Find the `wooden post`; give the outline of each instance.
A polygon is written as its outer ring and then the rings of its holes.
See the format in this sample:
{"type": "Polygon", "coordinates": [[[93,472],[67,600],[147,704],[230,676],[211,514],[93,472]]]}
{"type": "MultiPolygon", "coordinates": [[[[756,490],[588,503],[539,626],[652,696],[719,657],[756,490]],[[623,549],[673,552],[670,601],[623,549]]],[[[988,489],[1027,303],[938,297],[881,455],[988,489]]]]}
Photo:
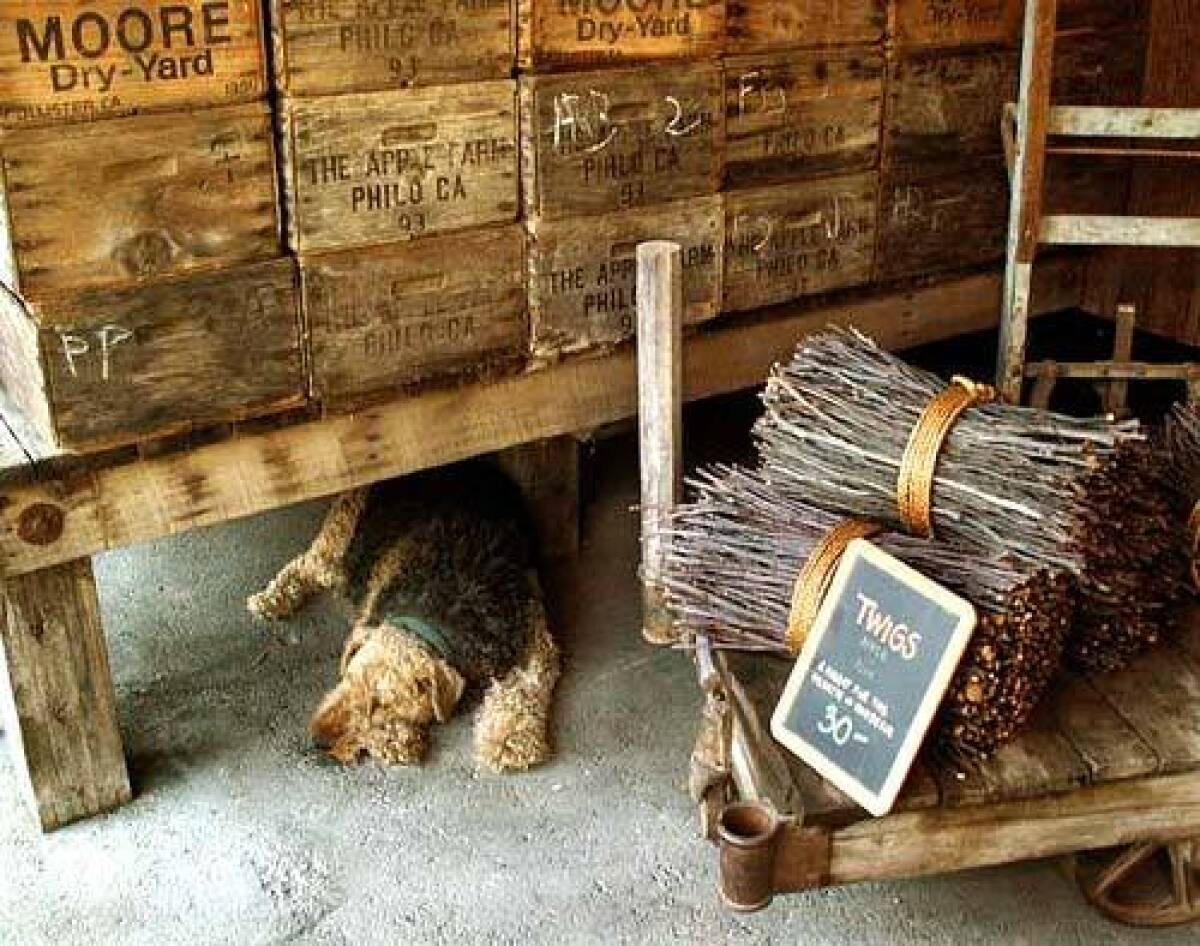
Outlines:
{"type": "Polygon", "coordinates": [[[683,300],[681,247],[667,241],[652,241],[638,245],[636,294],[638,318],[637,337],[641,499],[643,606],[643,636],[652,643],[661,644],[673,641],[670,619],[665,610],[659,589],[651,583],[661,573],[664,550],[656,533],[677,502],[682,490],[682,324],[683,300]]]}
{"type": "Polygon", "coordinates": [[[23,792],[46,832],[127,803],[131,796],[97,594],[90,560],[83,559],[11,579],[0,587],[0,685],[7,671],[8,687],[0,686],[5,735],[13,751],[14,765],[23,792]]]}
{"type": "Polygon", "coordinates": [[[544,562],[572,558],[579,553],[579,465],[580,445],[576,437],[570,435],[539,440],[497,453],[498,464],[522,489],[537,531],[539,553],[544,562]]]}
{"type": "Polygon", "coordinates": [[[1014,163],[997,381],[997,387],[1003,397],[1011,403],[1020,403],[1023,387],[1028,321],[1031,303],[1033,266],[1040,235],[1046,144],[1051,92],[1055,30],[1057,19],[1057,0],[1028,0],[1026,8],[1020,94],[1017,112],[1017,145],[1014,163]]]}

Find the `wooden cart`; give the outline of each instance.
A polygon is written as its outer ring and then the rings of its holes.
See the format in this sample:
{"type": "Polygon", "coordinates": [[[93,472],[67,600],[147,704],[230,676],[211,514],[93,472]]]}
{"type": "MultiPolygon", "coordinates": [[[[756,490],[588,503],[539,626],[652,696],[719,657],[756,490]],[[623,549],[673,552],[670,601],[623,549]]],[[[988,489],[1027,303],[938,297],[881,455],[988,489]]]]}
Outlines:
{"type": "MultiPolygon", "coordinates": [[[[1125,671],[1092,680],[1070,680],[1045,704],[1031,729],[975,771],[923,762],[913,771],[892,815],[874,819],[801,763],[777,749],[764,727],[790,669],[785,662],[714,654],[702,638],[695,653],[706,704],[690,774],[704,832],[720,849],[720,889],[729,907],[743,910],[763,908],[775,894],[857,882],[917,876],[1049,856],[1123,848],[1078,864],[1080,884],[1091,902],[1113,918],[1140,925],[1163,925],[1197,918],[1200,910],[1200,610],[1189,612],[1182,634],[1125,671]],[[1165,867],[1160,890],[1145,890],[1155,860],[1165,867]]],[[[681,459],[679,295],[678,250],[659,242],[639,248],[639,372],[644,526],[652,526],[678,500],[681,459]]],[[[648,583],[644,631],[651,642],[669,641],[661,601],[648,583]]],[[[643,576],[654,576],[662,551],[652,538],[643,544],[643,576]]]]}

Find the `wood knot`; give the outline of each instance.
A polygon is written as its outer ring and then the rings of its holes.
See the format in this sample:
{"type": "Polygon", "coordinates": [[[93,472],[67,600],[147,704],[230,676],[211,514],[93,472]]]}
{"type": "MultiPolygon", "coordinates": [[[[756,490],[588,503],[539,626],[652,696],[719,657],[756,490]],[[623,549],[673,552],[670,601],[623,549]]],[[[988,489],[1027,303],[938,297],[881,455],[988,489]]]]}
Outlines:
{"type": "Polygon", "coordinates": [[[24,509],[20,514],[17,521],[17,533],[21,540],[31,545],[44,546],[54,543],[62,536],[65,524],[65,514],[60,507],[47,503],[35,503],[24,509]]]}
{"type": "Polygon", "coordinates": [[[152,276],[166,268],[175,256],[175,248],[169,236],[161,232],[145,232],[133,237],[116,249],[115,258],[124,271],[134,277],[143,278],[152,276]]]}

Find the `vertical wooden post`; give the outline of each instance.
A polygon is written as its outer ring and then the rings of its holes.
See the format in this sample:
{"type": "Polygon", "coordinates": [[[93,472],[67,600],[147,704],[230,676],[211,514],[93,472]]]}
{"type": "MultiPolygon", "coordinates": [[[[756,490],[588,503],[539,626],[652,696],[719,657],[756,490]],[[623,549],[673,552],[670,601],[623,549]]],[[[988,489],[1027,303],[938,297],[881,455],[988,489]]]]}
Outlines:
{"type": "Polygon", "coordinates": [[[653,240],[637,247],[636,299],[638,316],[637,333],[642,545],[643,613],[643,636],[654,644],[670,643],[673,639],[670,620],[653,580],[661,574],[664,548],[656,533],[677,502],[682,491],[682,329],[683,298],[681,250],[679,244],[653,240]]]}
{"type": "Polygon", "coordinates": [[[1057,0],[1027,0],[1020,88],[1017,116],[1017,144],[1013,175],[998,367],[996,385],[1002,396],[1011,403],[1021,403],[1026,355],[1027,329],[1032,288],[1032,269],[1040,236],[1046,143],[1051,94],[1054,42],[1057,19],[1057,0]]]}
{"type": "Polygon", "coordinates": [[[533,442],[503,451],[497,455],[498,464],[522,490],[537,530],[540,556],[547,562],[577,556],[579,548],[579,465],[580,443],[574,436],[561,436],[533,442]]]}
{"type": "Polygon", "coordinates": [[[43,829],[48,831],[124,804],[131,796],[91,561],[85,559],[8,580],[0,585],[0,695],[3,705],[5,738],[10,742],[18,780],[43,829]]]}

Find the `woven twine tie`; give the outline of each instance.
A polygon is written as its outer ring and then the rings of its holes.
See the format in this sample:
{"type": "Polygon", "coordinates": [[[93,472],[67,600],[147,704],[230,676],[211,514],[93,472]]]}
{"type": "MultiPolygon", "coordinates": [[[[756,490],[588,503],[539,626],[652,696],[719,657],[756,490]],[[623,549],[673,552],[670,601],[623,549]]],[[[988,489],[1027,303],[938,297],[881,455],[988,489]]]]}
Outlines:
{"type": "Polygon", "coordinates": [[[885,531],[881,525],[863,520],[846,520],[830,530],[814,550],[799,573],[794,586],[786,641],[792,656],[798,655],[805,642],[843,555],[851,541],[858,538],[869,539],[885,531]]]}
{"type": "Polygon", "coordinates": [[[1193,585],[1197,591],[1200,591],[1200,501],[1197,501],[1192,511],[1188,524],[1188,529],[1191,540],[1191,568],[1193,585]]]}
{"type": "Polygon", "coordinates": [[[909,438],[899,469],[897,488],[898,511],[908,532],[922,538],[931,538],[933,534],[933,489],[937,465],[947,437],[959,418],[967,409],[996,400],[997,390],[962,377],[955,377],[947,388],[933,398],[923,412],[909,438]]]}

